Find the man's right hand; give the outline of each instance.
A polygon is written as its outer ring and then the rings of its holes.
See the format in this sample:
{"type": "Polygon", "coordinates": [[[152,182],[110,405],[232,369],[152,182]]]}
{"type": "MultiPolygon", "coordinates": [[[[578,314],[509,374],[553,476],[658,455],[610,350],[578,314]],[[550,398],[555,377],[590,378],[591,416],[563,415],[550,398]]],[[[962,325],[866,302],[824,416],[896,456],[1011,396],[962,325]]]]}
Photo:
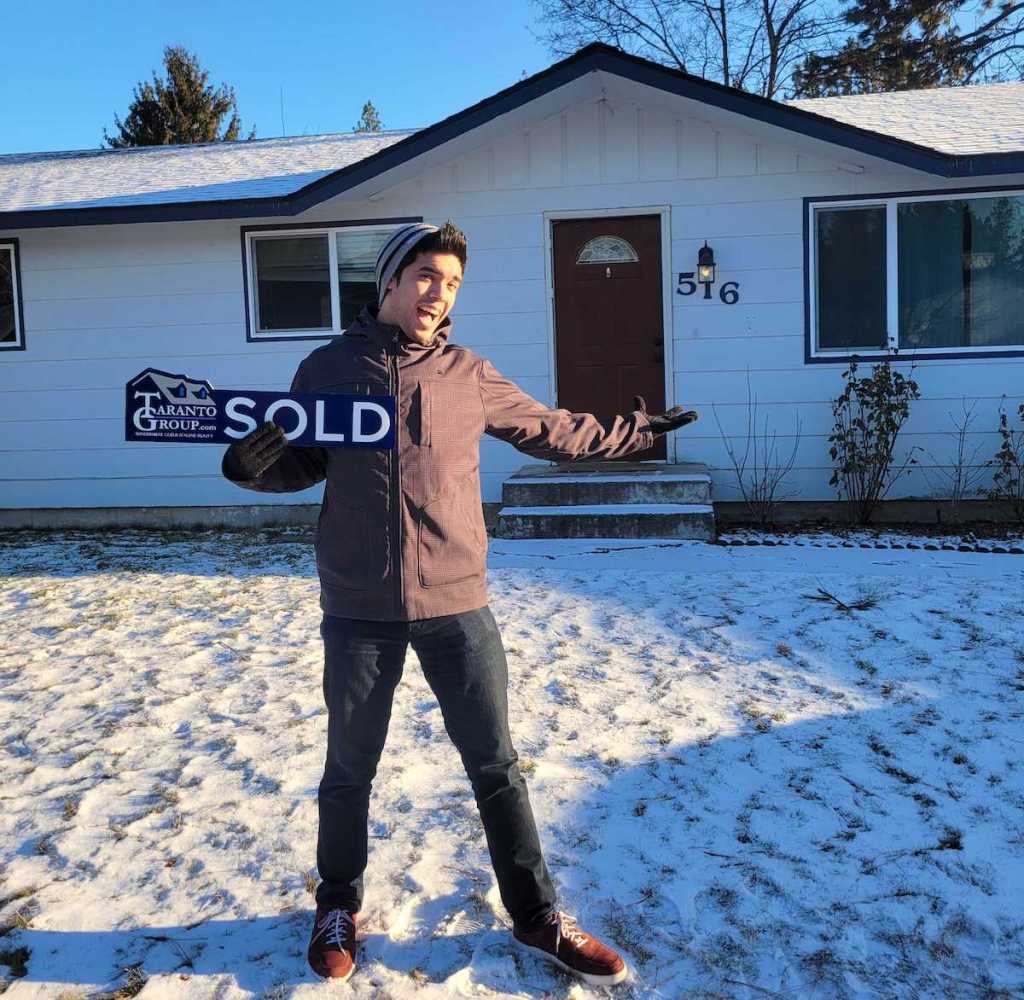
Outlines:
{"type": "Polygon", "coordinates": [[[648,429],[656,435],[663,434],[696,421],[699,416],[698,412],[693,410],[687,410],[682,406],[676,406],[662,414],[651,414],[647,412],[644,396],[634,395],[634,407],[645,415],[649,422],[648,429]]]}
{"type": "Polygon", "coordinates": [[[283,429],[268,421],[240,440],[229,446],[224,456],[224,470],[229,478],[241,481],[249,481],[257,479],[280,457],[287,443],[283,429]]]}

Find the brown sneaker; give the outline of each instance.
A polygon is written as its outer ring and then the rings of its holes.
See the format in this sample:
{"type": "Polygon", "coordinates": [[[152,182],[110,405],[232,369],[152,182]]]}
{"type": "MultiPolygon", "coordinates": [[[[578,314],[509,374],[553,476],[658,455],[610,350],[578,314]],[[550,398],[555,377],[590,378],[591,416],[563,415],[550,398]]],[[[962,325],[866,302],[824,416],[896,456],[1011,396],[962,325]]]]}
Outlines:
{"type": "Polygon", "coordinates": [[[308,952],[308,960],[311,968],[318,976],[344,982],[351,976],[355,969],[357,913],[345,909],[318,905],[308,952]]]}
{"type": "Polygon", "coordinates": [[[628,971],[627,966],[619,955],[594,937],[582,931],[578,926],[575,919],[560,911],[555,911],[537,929],[526,931],[513,929],[513,936],[526,948],[578,977],[587,983],[597,985],[609,985],[619,983],[626,978],[628,971]]]}

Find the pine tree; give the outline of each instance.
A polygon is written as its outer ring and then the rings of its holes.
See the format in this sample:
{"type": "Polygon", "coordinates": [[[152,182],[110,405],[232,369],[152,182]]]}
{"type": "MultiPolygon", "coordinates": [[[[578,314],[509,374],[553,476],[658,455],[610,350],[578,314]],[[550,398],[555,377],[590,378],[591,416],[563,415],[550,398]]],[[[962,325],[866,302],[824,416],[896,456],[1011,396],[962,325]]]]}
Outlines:
{"type": "Polygon", "coordinates": [[[359,132],[379,132],[382,128],[382,124],[377,110],[371,102],[367,101],[363,106],[361,119],[354,125],[353,130],[359,132]]]}
{"type": "MultiPolygon", "coordinates": [[[[111,137],[104,131],[104,139],[110,148],[199,143],[238,140],[241,124],[237,111],[234,89],[224,84],[216,90],[208,84],[208,72],[200,68],[197,57],[180,46],[167,46],[164,51],[165,80],[160,79],[154,71],[152,83],[146,82],[135,87],[128,114],[124,122],[114,115],[119,136],[111,137]],[[219,134],[222,120],[230,113],[230,118],[223,133],[219,134]]],[[[255,139],[256,131],[254,127],[246,139],[255,139]]]]}
{"type": "Polygon", "coordinates": [[[835,52],[810,54],[793,76],[796,95],[808,97],[931,88],[999,79],[1014,73],[1015,53],[1021,46],[1023,4],[989,0],[980,0],[852,0],[841,18],[854,33],[835,52]],[[970,12],[979,16],[981,21],[973,29],[962,34],[958,26],[970,12]]]}

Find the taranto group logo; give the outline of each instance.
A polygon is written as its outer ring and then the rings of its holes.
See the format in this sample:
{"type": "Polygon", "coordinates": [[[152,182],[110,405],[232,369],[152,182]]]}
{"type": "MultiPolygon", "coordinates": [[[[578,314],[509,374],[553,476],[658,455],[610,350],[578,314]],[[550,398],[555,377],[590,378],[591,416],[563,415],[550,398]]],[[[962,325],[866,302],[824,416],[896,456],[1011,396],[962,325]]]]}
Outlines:
{"type": "Polygon", "coordinates": [[[322,396],[242,390],[217,390],[207,381],[148,368],[127,383],[125,406],[125,440],[141,442],[208,443],[229,444],[239,440],[266,421],[280,425],[289,443],[307,447],[345,447],[391,449],[395,443],[395,397],[386,395],[327,394],[322,396]]]}
{"type": "Polygon", "coordinates": [[[126,419],[129,425],[127,440],[162,440],[212,442],[216,440],[218,409],[213,397],[214,389],[208,382],[191,380],[182,375],[176,375],[150,368],[128,383],[126,419]]]}

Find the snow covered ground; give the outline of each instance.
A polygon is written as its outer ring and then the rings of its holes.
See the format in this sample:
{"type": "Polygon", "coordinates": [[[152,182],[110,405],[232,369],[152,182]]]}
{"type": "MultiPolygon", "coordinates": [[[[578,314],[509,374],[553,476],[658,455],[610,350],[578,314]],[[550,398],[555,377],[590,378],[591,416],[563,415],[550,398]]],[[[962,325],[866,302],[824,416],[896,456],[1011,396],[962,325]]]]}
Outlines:
{"type": "MultiPolygon", "coordinates": [[[[720,547],[688,542],[511,542],[491,542],[491,597],[510,658],[512,727],[562,906],[626,953],[632,975],[614,994],[638,998],[1019,997],[1024,990],[1024,556],[937,551],[720,547]]],[[[303,998],[338,992],[357,998],[602,997],[514,948],[496,889],[470,790],[411,651],[371,805],[371,848],[360,969],[343,988],[319,983],[306,968],[319,780],[325,739],[317,583],[310,546],[296,535],[0,534],[0,963],[6,997],[303,998]]]]}

